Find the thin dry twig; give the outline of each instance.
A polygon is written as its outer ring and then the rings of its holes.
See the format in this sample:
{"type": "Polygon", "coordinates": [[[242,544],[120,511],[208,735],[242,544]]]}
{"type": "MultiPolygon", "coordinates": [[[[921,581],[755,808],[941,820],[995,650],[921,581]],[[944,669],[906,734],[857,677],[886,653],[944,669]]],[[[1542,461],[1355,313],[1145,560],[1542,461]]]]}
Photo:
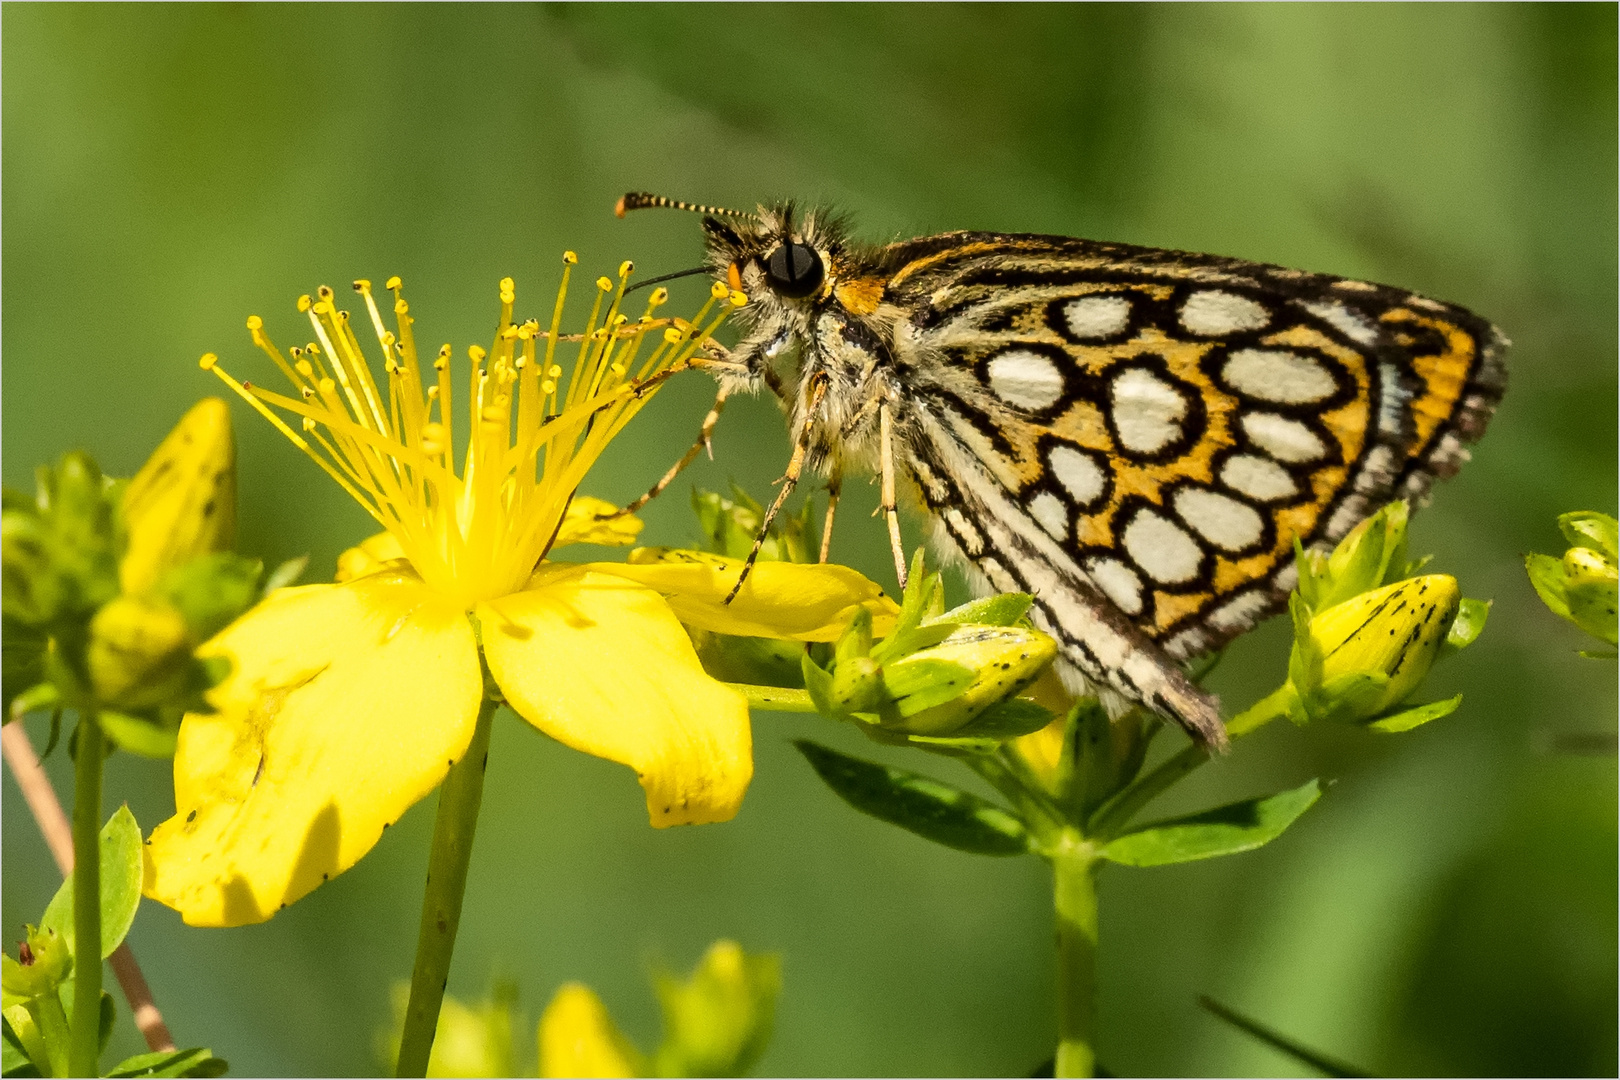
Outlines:
{"type": "MultiPolygon", "coordinates": [[[[6,724],[0,732],[5,759],[64,878],[72,871],[74,863],[71,826],[20,720],[6,724]]],[[[135,1023],[152,1052],[172,1052],[176,1047],[129,945],[125,941],[108,959],[131,1009],[135,1023]]]]}

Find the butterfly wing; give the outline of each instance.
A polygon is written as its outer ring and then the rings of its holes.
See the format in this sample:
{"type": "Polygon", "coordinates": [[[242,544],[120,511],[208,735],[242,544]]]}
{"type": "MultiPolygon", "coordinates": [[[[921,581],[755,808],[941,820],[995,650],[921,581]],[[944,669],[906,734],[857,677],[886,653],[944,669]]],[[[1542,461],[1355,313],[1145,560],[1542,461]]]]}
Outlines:
{"type": "MultiPolygon", "coordinates": [[[[1384,286],[1229,259],[1053,237],[960,233],[891,247],[887,301],[911,316],[892,333],[907,395],[907,449],[925,498],[952,539],[998,588],[1035,591],[1048,622],[1082,670],[1112,675],[1121,657],[1085,656],[1100,631],[1066,626],[1097,621],[1179,659],[1219,645],[1280,608],[1294,584],[1293,543],[1324,549],[1393,496],[1423,497],[1434,479],[1457,471],[1504,389],[1503,336],[1469,311],[1384,286]]],[[[1145,697],[1128,676],[1125,692],[1145,697]]]]}

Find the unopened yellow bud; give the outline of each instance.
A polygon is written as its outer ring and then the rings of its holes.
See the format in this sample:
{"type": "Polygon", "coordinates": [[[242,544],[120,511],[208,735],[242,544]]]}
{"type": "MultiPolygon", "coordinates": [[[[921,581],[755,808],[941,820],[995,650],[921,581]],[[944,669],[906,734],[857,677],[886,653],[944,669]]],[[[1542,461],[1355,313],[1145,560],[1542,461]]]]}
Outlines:
{"type": "Polygon", "coordinates": [[[905,732],[922,735],[948,735],[962,727],[992,705],[1012,697],[1034,682],[1055,656],[1056,642],[1039,631],[1018,627],[970,625],[961,626],[937,645],[925,648],[885,666],[885,682],[895,688],[911,665],[941,661],[960,665],[973,673],[969,685],[949,701],[906,715],[904,700],[900,700],[905,732]]]}
{"type": "Polygon", "coordinates": [[[1322,657],[1320,693],[1314,695],[1320,712],[1341,720],[1371,719],[1387,711],[1414,693],[1436,659],[1458,612],[1461,596],[1457,581],[1449,575],[1423,575],[1367,592],[1322,611],[1309,621],[1309,634],[1322,657]],[[1343,700],[1335,700],[1337,690],[1356,684],[1359,688],[1343,700]]]}
{"type": "Polygon", "coordinates": [[[230,549],[234,542],[236,489],[234,445],[228,407],[221,399],[209,397],[193,406],[151,455],[125,491],[121,508],[128,542],[120,566],[120,588],[127,594],[138,595],[153,589],[167,572],[203,554],[230,549]]]}
{"type": "Polygon", "coordinates": [[[161,601],[122,596],[103,606],[91,621],[91,641],[86,655],[92,685],[99,701],[134,709],[144,708],[166,699],[174,688],[173,681],[183,673],[191,652],[187,622],[178,610],[161,601]]]}
{"type": "Polygon", "coordinates": [[[540,1076],[545,1077],[633,1077],[639,1072],[632,1059],[637,1056],[617,1028],[598,996],[588,987],[579,983],[568,983],[559,988],[541,1017],[538,1030],[540,1076]]]}

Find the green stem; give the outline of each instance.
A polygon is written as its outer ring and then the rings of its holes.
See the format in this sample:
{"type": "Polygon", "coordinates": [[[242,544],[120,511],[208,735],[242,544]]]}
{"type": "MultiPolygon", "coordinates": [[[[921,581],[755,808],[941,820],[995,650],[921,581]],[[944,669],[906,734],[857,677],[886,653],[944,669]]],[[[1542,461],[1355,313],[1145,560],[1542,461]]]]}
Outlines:
{"type": "MultiPolygon", "coordinates": [[[[1153,799],[1210,759],[1208,750],[1194,742],[1176,753],[1122,791],[1093,814],[1087,826],[1087,835],[1105,841],[1122,829],[1153,799]]],[[[1244,736],[1273,721],[1285,716],[1293,695],[1292,686],[1285,684],[1227,723],[1228,735],[1234,739],[1244,736]]]]}
{"type": "Polygon", "coordinates": [[[74,920],[75,950],[73,1011],[70,1023],[69,1076],[98,1077],[100,1006],[102,978],[101,954],[100,856],[101,794],[104,755],[102,733],[94,711],[87,711],[80,718],[75,761],[75,795],[72,825],[74,856],[74,920]]]}
{"type": "Polygon", "coordinates": [[[730,688],[743,694],[751,708],[769,711],[813,713],[818,711],[807,690],[739,683],[724,683],[730,688]]]}
{"type": "MultiPolygon", "coordinates": [[[[13,1025],[13,1029],[23,1042],[27,1053],[45,1076],[70,1076],[68,1055],[71,1039],[70,1026],[62,1005],[59,993],[53,988],[49,993],[32,999],[25,1004],[28,1017],[33,1023],[33,1030],[26,1030],[26,1025],[13,1025]]],[[[8,1016],[8,1023],[14,1017],[8,1016]]]]}
{"type": "Polygon", "coordinates": [[[464,756],[452,766],[440,789],[410,994],[395,1076],[425,1077],[446,986],[464,895],[467,872],[479,814],[493,715],[500,702],[486,698],[481,705],[472,739],[464,756]]]}
{"type": "Polygon", "coordinates": [[[1057,939],[1059,1039],[1053,1072],[1056,1077],[1091,1077],[1096,1069],[1095,1035],[1096,959],[1098,936],[1098,909],[1094,875],[1096,859],[1092,849],[1072,830],[1066,830],[1065,842],[1052,856],[1057,939]]]}

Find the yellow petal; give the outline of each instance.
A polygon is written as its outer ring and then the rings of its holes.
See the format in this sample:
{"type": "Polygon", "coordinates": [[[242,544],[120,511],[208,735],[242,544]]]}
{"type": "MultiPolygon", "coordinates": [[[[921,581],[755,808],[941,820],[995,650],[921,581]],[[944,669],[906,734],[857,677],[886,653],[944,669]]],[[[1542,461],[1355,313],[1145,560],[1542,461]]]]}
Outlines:
{"type": "Polygon", "coordinates": [[[122,505],[128,543],[120,565],[121,589],[127,594],[140,594],[156,586],[167,572],[202,554],[228,549],[234,544],[236,485],[234,448],[229,411],[223,400],[209,396],[192,407],[148,459],[126,488],[122,505]]]}
{"type": "Polygon", "coordinates": [[[618,508],[611,503],[597,498],[576,495],[571,501],[552,548],[578,543],[588,543],[607,546],[628,546],[634,543],[645,524],[638,518],[630,515],[618,516],[618,508]]]}
{"type": "Polygon", "coordinates": [[[191,925],[239,925],[261,921],[357,862],[404,811],[435,788],[470,741],[483,689],[475,643],[466,615],[424,587],[413,574],[379,573],[345,585],[319,585],[281,589],[200,650],[203,656],[227,656],[235,664],[232,675],[209,695],[218,713],[186,715],[174,764],[177,815],[155,829],[147,847],[145,895],[179,910],[191,925]]]}
{"type": "Polygon", "coordinates": [[[392,561],[406,558],[401,544],[393,534],[385,531],[368,538],[355,547],[347,549],[338,557],[335,581],[342,583],[376,572],[392,561]]]}
{"type": "Polygon", "coordinates": [[[602,1002],[588,986],[575,982],[561,986],[543,1013],[538,1027],[539,1069],[541,1077],[622,1078],[637,1076],[625,1038],[617,1029],[602,1002]]]}
{"type": "Polygon", "coordinates": [[[774,561],[756,563],[744,585],[729,605],[724,600],[736,583],[744,562],[700,552],[641,548],[631,554],[632,562],[591,564],[592,568],[636,581],[662,592],[680,621],[692,627],[723,634],[805,641],[834,641],[840,636],[856,608],[864,605],[872,612],[874,635],[881,637],[890,633],[899,607],[882,593],[881,587],[850,568],[832,564],[798,564],[774,561]]]}
{"type": "Polygon", "coordinates": [[[734,817],[752,775],[751,740],[746,700],[703,672],[689,639],[665,602],[655,591],[589,567],[547,562],[524,591],[478,606],[485,658],[509,705],[541,731],[578,750],[631,766],[644,788],[653,826],[724,821],[734,817]]]}

